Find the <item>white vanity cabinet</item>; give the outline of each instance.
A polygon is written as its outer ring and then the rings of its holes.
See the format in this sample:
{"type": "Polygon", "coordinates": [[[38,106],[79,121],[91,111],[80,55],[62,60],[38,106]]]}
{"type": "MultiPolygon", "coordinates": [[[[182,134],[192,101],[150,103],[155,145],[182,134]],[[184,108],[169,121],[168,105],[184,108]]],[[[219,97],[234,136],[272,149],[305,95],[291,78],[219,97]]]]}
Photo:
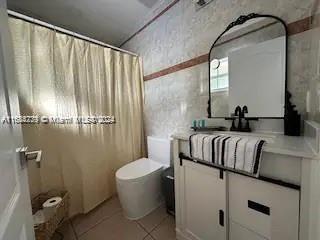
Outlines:
{"type": "Polygon", "coordinates": [[[206,240],[212,239],[219,240],[227,240],[227,220],[226,207],[227,203],[226,198],[226,173],[219,170],[188,161],[183,161],[180,170],[179,179],[177,179],[180,191],[180,198],[176,199],[180,202],[178,204],[181,209],[181,219],[180,232],[188,239],[193,240],[197,240],[201,239],[206,240]]]}
{"type": "Polygon", "coordinates": [[[182,237],[177,239],[196,240],[228,240],[299,240],[299,209],[300,191],[289,187],[286,187],[253,178],[203,165],[190,161],[182,160],[178,167],[179,177],[175,179],[177,185],[179,185],[179,197],[176,199],[179,206],[179,213],[180,221],[179,230],[182,237]]]}
{"type": "Polygon", "coordinates": [[[268,144],[264,150],[259,179],[254,178],[208,166],[206,164],[192,161],[189,157],[189,134],[174,135],[173,148],[175,179],[176,223],[176,237],[180,240],[316,240],[315,236],[319,236],[317,227],[313,227],[312,222],[317,222],[319,218],[317,201],[320,197],[314,193],[318,191],[320,171],[312,169],[320,169],[320,162],[317,156],[312,153],[300,138],[280,137],[274,140],[274,144],[268,144]]]}

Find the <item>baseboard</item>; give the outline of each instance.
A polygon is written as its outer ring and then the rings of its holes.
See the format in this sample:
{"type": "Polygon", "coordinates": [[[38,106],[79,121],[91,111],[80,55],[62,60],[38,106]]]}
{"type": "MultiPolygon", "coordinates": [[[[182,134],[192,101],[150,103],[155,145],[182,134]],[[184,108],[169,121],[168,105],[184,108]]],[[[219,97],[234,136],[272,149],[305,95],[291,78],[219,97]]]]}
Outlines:
{"type": "Polygon", "coordinates": [[[179,240],[193,240],[189,238],[183,234],[180,230],[176,228],[176,239],[179,240]]]}

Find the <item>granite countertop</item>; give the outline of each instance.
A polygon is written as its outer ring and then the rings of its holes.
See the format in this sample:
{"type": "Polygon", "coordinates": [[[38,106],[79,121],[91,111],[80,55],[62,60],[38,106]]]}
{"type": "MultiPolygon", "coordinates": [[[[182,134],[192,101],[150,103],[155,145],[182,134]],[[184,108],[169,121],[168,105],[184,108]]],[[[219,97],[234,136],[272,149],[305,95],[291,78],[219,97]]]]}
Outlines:
{"type": "MultiPolygon", "coordinates": [[[[290,136],[286,136],[281,134],[267,133],[260,133],[256,132],[252,133],[234,132],[220,131],[222,132],[206,132],[206,134],[219,134],[248,136],[257,137],[264,139],[267,143],[264,148],[264,152],[286,155],[297,157],[313,159],[314,158],[318,158],[316,154],[306,141],[303,136],[296,137],[290,136]]],[[[175,133],[171,136],[172,138],[186,141],[190,141],[189,140],[190,135],[196,132],[188,131],[190,132],[175,133]]]]}

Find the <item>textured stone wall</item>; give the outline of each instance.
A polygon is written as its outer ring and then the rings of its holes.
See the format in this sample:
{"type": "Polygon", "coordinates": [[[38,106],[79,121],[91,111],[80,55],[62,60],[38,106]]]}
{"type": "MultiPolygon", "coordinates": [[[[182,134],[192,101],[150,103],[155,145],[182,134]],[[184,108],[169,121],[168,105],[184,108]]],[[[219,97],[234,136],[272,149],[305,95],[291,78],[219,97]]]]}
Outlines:
{"type": "MultiPolygon", "coordinates": [[[[136,52],[142,56],[144,64],[144,76],[206,53],[215,39],[231,21],[235,20],[239,15],[254,12],[272,14],[280,17],[289,23],[310,16],[314,7],[314,0],[223,0],[215,0],[210,4],[196,12],[194,5],[191,0],[180,0],[177,4],[127,43],[123,48],[136,52]]],[[[207,64],[201,64],[196,66],[155,79],[145,82],[145,114],[146,134],[165,137],[176,131],[181,131],[189,129],[192,120],[196,118],[202,118],[206,116],[208,84],[207,64]]],[[[319,42],[311,38],[316,35],[316,29],[291,36],[289,40],[289,73],[288,86],[293,95],[293,101],[296,106],[301,113],[307,118],[305,101],[307,92],[310,88],[312,78],[314,86],[317,82],[315,70],[319,61],[319,52],[313,56],[313,61],[311,61],[311,53],[318,48],[319,42]]],[[[316,111],[308,115],[315,120],[317,115],[316,111]]]]}

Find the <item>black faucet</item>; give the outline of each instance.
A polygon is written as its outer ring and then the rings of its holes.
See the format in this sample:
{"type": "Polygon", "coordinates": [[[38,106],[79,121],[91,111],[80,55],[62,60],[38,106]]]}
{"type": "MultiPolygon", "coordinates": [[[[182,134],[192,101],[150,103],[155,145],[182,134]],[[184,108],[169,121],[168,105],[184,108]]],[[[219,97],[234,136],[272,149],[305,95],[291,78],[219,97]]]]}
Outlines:
{"type": "Polygon", "coordinates": [[[231,129],[231,131],[251,131],[250,127],[249,126],[249,122],[248,119],[245,126],[243,129],[242,123],[242,119],[246,118],[245,117],[245,114],[248,113],[248,108],[247,106],[243,106],[242,110],[240,106],[237,106],[235,109],[234,116],[237,116],[238,118],[238,125],[236,128],[233,121],[231,129]]]}
{"type": "Polygon", "coordinates": [[[243,106],[242,113],[243,115],[243,119],[244,117],[246,121],[245,127],[241,129],[241,131],[246,132],[251,132],[251,130],[249,124],[249,119],[247,118],[245,118],[245,114],[249,113],[248,112],[248,110],[247,106],[243,106]]]}
{"type": "Polygon", "coordinates": [[[240,106],[238,106],[235,108],[235,112],[234,115],[238,117],[238,124],[237,131],[241,131],[242,127],[242,119],[244,116],[243,111],[242,111],[240,106]]]}
{"type": "Polygon", "coordinates": [[[243,106],[242,110],[240,106],[237,106],[235,109],[234,114],[230,117],[226,117],[225,120],[232,120],[232,125],[230,129],[230,131],[236,131],[247,132],[251,132],[251,129],[249,125],[249,121],[257,121],[260,119],[257,117],[245,117],[245,114],[248,113],[248,108],[247,106],[243,106]],[[243,126],[242,121],[242,119],[246,120],[246,122],[245,126],[243,126]],[[238,120],[238,126],[236,126],[235,121],[238,120]]]}
{"type": "Polygon", "coordinates": [[[245,104],[245,106],[243,106],[242,110],[243,118],[245,114],[248,113],[248,108],[245,104]]]}

